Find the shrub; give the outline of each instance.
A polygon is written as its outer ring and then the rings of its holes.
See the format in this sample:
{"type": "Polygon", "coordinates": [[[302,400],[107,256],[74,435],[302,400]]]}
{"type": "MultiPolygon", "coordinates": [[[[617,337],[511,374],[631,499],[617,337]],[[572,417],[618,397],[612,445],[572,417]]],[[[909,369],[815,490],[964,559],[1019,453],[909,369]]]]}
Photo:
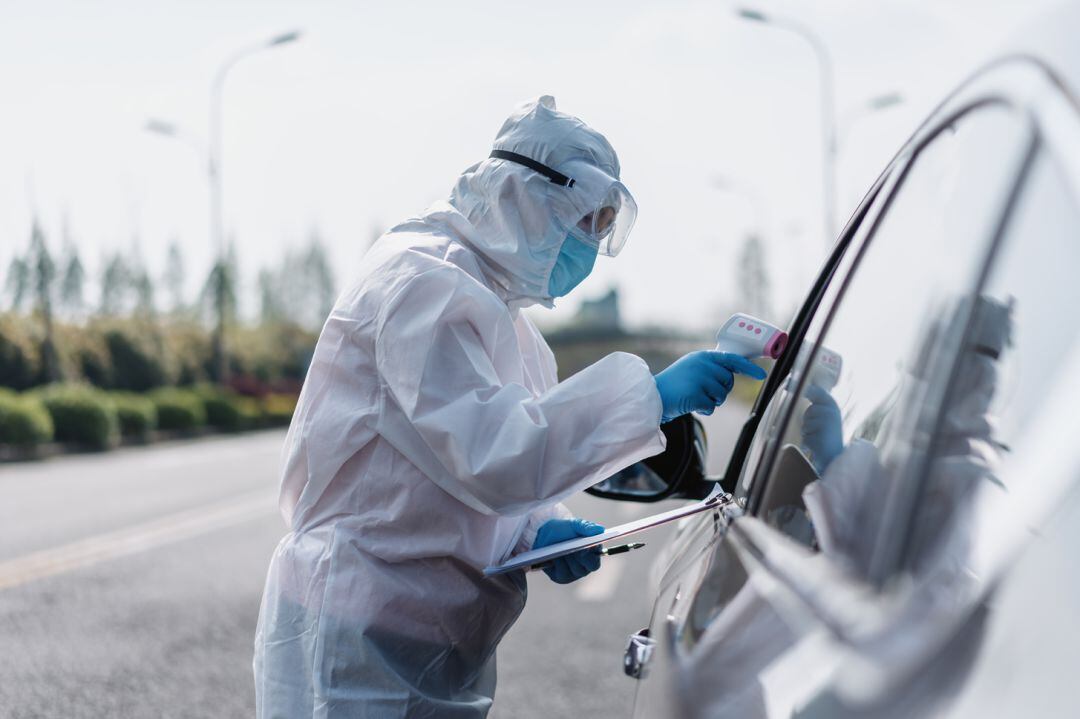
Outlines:
{"type": "Polygon", "coordinates": [[[0,315],[0,385],[17,389],[27,389],[37,382],[41,372],[40,351],[29,321],[11,314],[0,315]]]}
{"type": "Polygon", "coordinates": [[[235,400],[236,406],[242,418],[242,426],[247,429],[257,428],[264,425],[264,419],[261,405],[255,398],[242,396],[238,396],[235,400]]]}
{"type": "Polygon", "coordinates": [[[267,426],[287,426],[291,421],[297,402],[297,397],[293,395],[277,394],[268,394],[262,400],[261,405],[263,421],[267,426]]]}
{"type": "Polygon", "coordinates": [[[109,353],[112,367],[112,384],[113,388],[142,392],[164,385],[167,381],[167,373],[165,367],[165,350],[153,327],[141,328],[134,325],[122,328],[114,327],[106,330],[102,336],[109,353]]]}
{"type": "Polygon", "coordinates": [[[236,353],[238,363],[244,371],[264,385],[278,383],[284,380],[302,381],[307,370],[318,335],[293,325],[280,323],[268,323],[258,327],[237,329],[231,350],[236,353]]]}
{"type": "Polygon", "coordinates": [[[145,439],[149,433],[157,427],[157,410],[153,401],[146,396],[123,392],[112,392],[110,396],[117,410],[121,436],[139,439],[145,439]]]}
{"type": "Polygon", "coordinates": [[[148,394],[156,409],[158,427],[163,430],[190,430],[202,427],[206,424],[206,413],[203,403],[198,395],[190,390],[170,389],[160,389],[148,394]]]}
{"type": "Polygon", "coordinates": [[[238,403],[239,396],[231,392],[208,385],[201,385],[195,390],[202,402],[205,410],[207,424],[223,431],[238,431],[244,428],[244,418],[238,403]]]}
{"type": "Polygon", "coordinates": [[[87,385],[75,384],[54,384],[32,393],[41,400],[51,417],[56,440],[81,444],[96,449],[105,449],[115,444],[120,432],[116,407],[105,393],[87,385]]]}
{"type": "Polygon", "coordinates": [[[113,383],[113,373],[110,354],[101,333],[90,327],[81,327],[72,325],[58,324],[56,328],[57,340],[65,376],[77,378],[101,388],[110,388],[113,383]]]}
{"type": "Polygon", "coordinates": [[[207,369],[211,363],[211,347],[210,338],[206,331],[193,322],[180,319],[174,319],[164,327],[164,342],[167,354],[171,359],[171,374],[175,383],[182,386],[188,386],[205,380],[209,375],[207,369]]]}
{"type": "Polygon", "coordinates": [[[31,446],[51,440],[54,432],[52,420],[47,410],[37,398],[20,396],[8,391],[0,391],[0,443],[19,446],[31,446]]]}

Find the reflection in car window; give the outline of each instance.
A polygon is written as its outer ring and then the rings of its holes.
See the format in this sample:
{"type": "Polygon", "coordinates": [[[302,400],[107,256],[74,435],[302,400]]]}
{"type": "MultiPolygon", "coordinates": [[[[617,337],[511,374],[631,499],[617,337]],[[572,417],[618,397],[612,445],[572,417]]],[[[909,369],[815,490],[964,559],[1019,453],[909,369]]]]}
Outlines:
{"type": "Polygon", "coordinates": [[[967,306],[962,302],[972,291],[993,229],[1020,166],[1027,137],[1025,120],[1002,107],[974,111],[940,133],[919,153],[884,213],[824,333],[824,313],[820,313],[807,336],[818,338],[803,345],[788,387],[800,387],[790,418],[772,444],[776,448],[757,508],[757,515],[802,543],[831,553],[860,573],[866,573],[886,505],[923,449],[946,378],[941,376],[957,348],[967,306]]]}
{"type": "Polygon", "coordinates": [[[967,338],[933,454],[944,460],[929,470],[925,494],[915,518],[908,558],[915,571],[935,558],[934,548],[951,554],[953,563],[959,560],[958,551],[970,541],[965,535],[977,525],[969,516],[974,491],[1007,491],[1013,496],[1038,484],[1038,477],[998,477],[999,461],[1018,440],[1053,387],[1065,353],[1076,339],[1078,324],[1068,319],[1080,301],[1080,289],[1074,276],[1080,264],[1080,215],[1058,167],[1044,153],[1035,162],[1004,235],[1001,248],[977,302],[967,338]],[[957,467],[958,448],[976,461],[957,467]],[[1021,481],[1028,486],[1011,486],[1021,481]]]}
{"type": "Polygon", "coordinates": [[[648,497],[657,495],[668,489],[668,484],[650,468],[642,462],[638,462],[597,484],[595,488],[601,491],[648,497]]]}

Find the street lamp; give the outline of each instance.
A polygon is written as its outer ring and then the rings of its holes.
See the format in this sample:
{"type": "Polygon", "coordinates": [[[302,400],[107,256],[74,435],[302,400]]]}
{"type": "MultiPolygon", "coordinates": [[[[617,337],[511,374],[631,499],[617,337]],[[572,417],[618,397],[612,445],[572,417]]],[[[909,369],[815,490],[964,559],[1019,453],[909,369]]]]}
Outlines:
{"type": "Polygon", "coordinates": [[[874,113],[897,106],[904,102],[904,98],[899,92],[888,92],[869,98],[845,114],[838,123],[837,138],[837,155],[842,150],[852,126],[859,120],[874,113]]]}
{"type": "Polygon", "coordinates": [[[228,72],[240,60],[259,51],[294,42],[300,38],[300,31],[290,31],[272,38],[268,41],[237,52],[220,66],[214,78],[211,91],[209,134],[209,173],[211,189],[211,214],[212,230],[218,251],[218,263],[216,274],[217,325],[214,332],[213,343],[214,360],[219,384],[227,383],[229,370],[225,346],[226,261],[225,232],[223,209],[223,189],[222,174],[223,156],[222,127],[223,105],[222,101],[224,85],[228,72]]]}
{"type": "MultiPolygon", "coordinates": [[[[222,171],[223,155],[222,129],[224,84],[228,73],[238,61],[257,52],[297,41],[301,36],[300,31],[291,31],[276,36],[267,41],[245,48],[235,53],[219,66],[211,86],[208,145],[205,150],[210,191],[210,227],[211,239],[217,253],[217,263],[212,276],[215,282],[216,322],[212,338],[213,361],[218,382],[222,384],[227,383],[229,370],[225,348],[225,305],[227,285],[222,171]]],[[[184,136],[173,124],[151,118],[144,127],[148,131],[183,140],[184,136]]]]}
{"type": "Polygon", "coordinates": [[[897,92],[892,92],[876,96],[866,102],[866,106],[871,110],[875,111],[888,108],[902,103],[904,100],[903,96],[897,92]]]}
{"type": "Polygon", "coordinates": [[[737,16],[744,20],[766,24],[796,34],[809,44],[817,59],[820,83],[821,119],[823,138],[823,195],[825,240],[828,245],[835,239],[836,231],[835,211],[836,197],[836,142],[835,109],[832,62],[826,47],[819,37],[808,28],[798,23],[785,18],[768,15],[756,9],[743,7],[737,10],[737,16]]]}

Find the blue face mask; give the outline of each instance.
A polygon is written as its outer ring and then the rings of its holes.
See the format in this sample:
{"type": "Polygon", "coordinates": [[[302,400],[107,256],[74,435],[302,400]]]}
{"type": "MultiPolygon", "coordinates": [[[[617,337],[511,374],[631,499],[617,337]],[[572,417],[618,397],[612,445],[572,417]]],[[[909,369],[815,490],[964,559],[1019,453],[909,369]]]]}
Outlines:
{"type": "Polygon", "coordinates": [[[566,295],[585,279],[590,273],[594,265],[598,252],[597,248],[583,242],[572,235],[567,235],[562,245],[549,279],[548,291],[551,297],[561,297],[566,295]]]}

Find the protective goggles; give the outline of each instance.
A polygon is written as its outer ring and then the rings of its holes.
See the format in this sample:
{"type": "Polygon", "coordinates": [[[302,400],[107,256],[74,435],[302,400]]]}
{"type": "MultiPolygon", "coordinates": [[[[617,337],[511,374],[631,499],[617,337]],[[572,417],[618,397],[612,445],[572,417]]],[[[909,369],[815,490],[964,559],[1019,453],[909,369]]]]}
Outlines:
{"type": "Polygon", "coordinates": [[[544,176],[552,183],[571,190],[566,196],[571,206],[565,213],[561,211],[556,215],[568,214],[578,219],[567,224],[566,231],[580,240],[596,248],[599,254],[612,257],[618,254],[625,245],[637,216],[637,205],[629,191],[624,185],[590,163],[580,160],[568,162],[565,168],[570,175],[564,174],[523,155],[503,150],[494,150],[490,156],[522,165],[544,176]]]}

